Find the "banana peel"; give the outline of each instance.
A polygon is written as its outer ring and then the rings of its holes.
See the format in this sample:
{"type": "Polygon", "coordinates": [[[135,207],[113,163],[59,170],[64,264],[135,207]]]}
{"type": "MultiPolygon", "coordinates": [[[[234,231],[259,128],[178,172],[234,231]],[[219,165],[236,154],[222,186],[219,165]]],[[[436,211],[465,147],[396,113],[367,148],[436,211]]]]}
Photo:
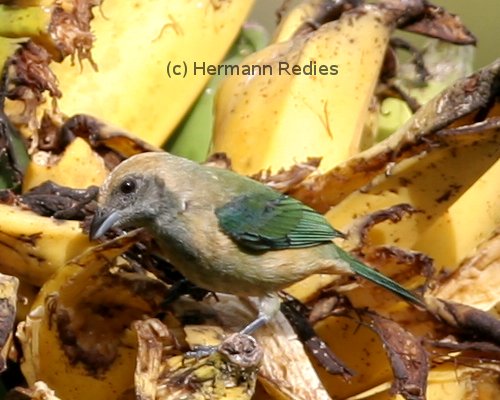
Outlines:
{"type": "Polygon", "coordinates": [[[497,91],[495,83],[500,73],[500,59],[471,75],[458,81],[435,97],[415,113],[411,119],[388,138],[383,141],[343,162],[324,174],[307,177],[301,184],[294,187],[290,194],[323,213],[339,203],[349,194],[365,186],[378,175],[390,173],[391,167],[401,161],[429,150],[463,141],[471,143],[479,136],[488,137],[487,131],[491,133],[491,139],[495,140],[496,131],[494,118],[499,115],[499,105],[494,101],[497,91]],[[459,135],[460,131],[446,131],[445,128],[451,128],[470,125],[472,129],[465,128],[464,135],[459,135]],[[483,109],[488,110],[481,121],[474,120],[477,113],[483,109]],[[473,123],[478,123],[479,133],[475,131],[473,123]]]}
{"type": "MultiPolygon", "coordinates": [[[[355,313],[342,316],[331,316],[315,324],[315,331],[328,345],[356,374],[347,382],[339,376],[328,375],[322,368],[317,367],[318,373],[330,394],[342,398],[360,399],[365,398],[383,399],[393,396],[394,391],[389,390],[389,383],[393,378],[390,364],[380,337],[355,313]]],[[[438,285],[425,296],[428,298],[443,299],[471,306],[490,313],[494,313],[500,297],[498,286],[499,250],[499,234],[481,244],[475,255],[456,268],[456,272],[441,280],[438,285]]],[[[475,386],[480,387],[484,384],[485,395],[498,392],[498,386],[493,384],[500,371],[495,359],[498,348],[493,346],[491,352],[479,353],[461,356],[461,352],[468,348],[458,345],[455,351],[451,350],[444,356],[431,347],[428,352],[435,365],[430,369],[427,384],[427,398],[442,398],[446,395],[454,398],[451,393],[456,393],[457,398],[465,398],[475,386]],[[463,381],[470,382],[464,385],[463,381]]],[[[407,310],[396,310],[392,305],[391,318],[398,320],[405,329],[430,342],[441,335],[443,326],[434,318],[407,310]]],[[[345,293],[353,301],[362,301],[360,310],[369,308],[387,312],[390,308],[376,298],[368,298],[365,302],[361,300],[368,290],[364,288],[345,293]]],[[[451,342],[448,336],[443,340],[445,344],[451,342]]],[[[411,359],[417,359],[414,353],[411,359]]]]}
{"type": "Polygon", "coordinates": [[[245,59],[241,65],[267,67],[267,73],[256,74],[250,79],[241,74],[227,77],[219,89],[216,102],[213,151],[226,153],[232,161],[233,168],[239,173],[250,175],[269,168],[273,173],[280,169],[304,161],[303,157],[321,157],[320,171],[325,172],[357,152],[382,64],[383,58],[395,20],[393,14],[373,5],[366,5],[345,13],[337,20],[324,24],[315,31],[297,36],[271,45],[245,59]],[[294,73],[283,70],[284,66],[297,66],[294,73]],[[304,66],[311,68],[322,68],[320,72],[307,72],[304,66]],[[259,149],[259,152],[247,152],[249,148],[259,149]]]}
{"type": "Polygon", "coordinates": [[[137,241],[136,231],[83,253],[58,269],[54,277],[43,286],[25,322],[20,323],[16,334],[23,347],[24,358],[21,368],[30,386],[41,380],[51,387],[59,397],[76,399],[91,396],[97,399],[117,398],[128,390],[133,390],[135,361],[137,351],[133,333],[129,328],[130,323],[151,311],[152,306],[159,303],[165,294],[165,285],[150,277],[137,274],[132,276],[122,272],[113,261],[137,241]]]}
{"type": "MultiPolygon", "coordinates": [[[[82,231],[78,221],[58,220],[51,218],[40,216],[18,205],[0,204],[2,219],[0,223],[0,247],[4,256],[0,262],[0,267],[3,272],[19,277],[23,282],[40,286],[50,278],[52,274],[69,260],[90,247],[89,239],[82,231]]],[[[61,155],[53,155],[46,152],[40,151],[33,155],[25,174],[23,182],[23,191],[27,191],[46,181],[51,181],[74,188],[85,188],[91,185],[100,185],[106,177],[108,172],[101,157],[94,153],[88,144],[82,138],[76,138],[61,155]],[[89,169],[94,174],[88,174],[89,169]]]]}
{"type": "MultiPolygon", "coordinates": [[[[127,272],[124,261],[117,258],[138,240],[140,232],[136,231],[91,249],[59,268],[53,278],[46,282],[25,321],[19,324],[17,336],[23,347],[24,358],[22,369],[30,387],[43,380],[60,398],[84,399],[90,394],[98,399],[118,398],[134,392],[139,396],[173,399],[188,395],[198,398],[228,399],[233,398],[248,399],[252,397],[263,352],[252,337],[229,337],[223,340],[218,352],[203,359],[187,358],[179,351],[179,339],[161,321],[153,319],[141,321],[141,315],[155,313],[166,295],[166,286],[148,274],[127,272]]],[[[188,326],[185,341],[192,346],[196,345],[196,336],[190,335],[188,326]]],[[[210,332],[201,325],[197,332],[210,332]]]]}
{"type": "MultiPolygon", "coordinates": [[[[329,399],[329,396],[310,362],[303,345],[300,341],[287,320],[282,314],[278,314],[273,320],[256,332],[254,336],[263,354],[262,362],[257,376],[258,380],[257,391],[263,393],[264,390],[271,398],[282,399],[329,399]]],[[[189,346],[216,345],[253,319],[257,313],[257,304],[254,300],[244,301],[229,295],[217,294],[218,301],[209,297],[202,303],[181,299],[174,304],[174,313],[182,321],[184,315],[197,315],[201,324],[183,326],[189,346]]]]}
{"type": "MultiPolygon", "coordinates": [[[[473,398],[480,400],[492,400],[496,398],[500,395],[500,389],[497,381],[499,371],[492,365],[486,365],[483,371],[479,372],[477,369],[457,366],[452,363],[448,363],[434,369],[430,372],[426,396],[427,400],[437,400],[446,398],[450,399],[465,400],[473,398]]],[[[394,396],[390,391],[387,384],[384,384],[365,392],[360,393],[355,396],[349,397],[350,400],[386,400],[393,399],[402,400],[403,396],[394,396]]]]}
{"type": "Polygon", "coordinates": [[[227,399],[251,399],[253,394],[258,370],[262,356],[262,351],[253,338],[249,336],[236,334],[228,337],[221,343],[216,352],[206,357],[198,358],[188,358],[171,353],[175,346],[175,341],[166,326],[156,320],[148,320],[143,322],[135,321],[134,326],[137,332],[139,341],[138,362],[135,379],[136,383],[136,395],[141,398],[150,398],[175,399],[187,397],[194,398],[227,399]]]}
{"type": "MultiPolygon", "coordinates": [[[[36,382],[45,381],[60,398],[78,398],[83,394],[101,399],[130,395],[175,398],[179,396],[227,398],[249,398],[254,392],[257,364],[242,379],[238,369],[217,354],[212,359],[188,360],[178,352],[179,338],[172,335],[183,326],[179,321],[172,330],[156,320],[140,321],[144,315],[154,314],[167,287],[146,273],[138,276],[131,272],[121,255],[137,239],[134,233],[77,256],[89,245],[84,243],[73,261],[68,262],[66,255],[55,260],[52,279],[45,275],[25,279],[39,285],[47,281],[26,320],[17,330],[25,356],[23,370],[31,387],[39,386],[50,396],[48,387],[36,382]],[[198,385],[194,389],[177,384],[181,378],[198,385]],[[99,328],[105,320],[106,332],[99,328]],[[228,366],[236,374],[227,374],[228,366]],[[165,365],[159,361],[169,358],[165,365]],[[118,257],[117,264],[110,261],[118,257]]],[[[435,254],[438,267],[451,274],[451,279],[438,282],[445,292],[433,292],[432,296],[454,299],[465,292],[459,300],[490,312],[496,305],[494,253],[485,251],[484,242],[498,225],[497,205],[498,188],[494,184],[498,173],[497,138],[498,128],[495,122],[499,108],[491,103],[491,89],[498,78],[494,66],[458,84],[432,102],[430,108],[408,123],[406,132],[365,157],[354,158],[362,168],[357,171],[349,161],[345,170],[352,172],[353,182],[340,197],[338,218],[345,218],[344,227],[353,216],[347,205],[352,202],[362,219],[379,210],[403,202],[424,207],[431,217],[428,222],[415,213],[395,224],[380,223],[371,228],[365,242],[361,243],[364,251],[391,243],[435,254]],[[474,224],[461,243],[456,235],[456,252],[438,252],[436,237],[466,224],[474,224]],[[466,211],[485,198],[489,205],[479,212],[477,220],[472,220],[466,211]],[[463,260],[477,248],[477,260],[482,259],[484,266],[467,266],[463,260]],[[459,164],[455,159],[466,160],[474,167],[467,172],[454,173],[459,164]],[[479,274],[486,293],[473,290],[479,274]],[[368,196],[381,197],[380,203],[366,204],[368,196]],[[443,173],[449,186],[442,188],[439,172],[443,173]],[[458,88],[469,89],[467,96],[457,96],[458,88]],[[419,178],[402,185],[413,173],[419,178]],[[429,138],[435,138],[436,149],[429,145],[429,138]],[[389,169],[392,160],[398,164],[389,169]]],[[[279,316],[275,322],[259,332],[257,338],[264,348],[264,359],[259,374],[259,394],[264,389],[274,398],[329,398],[328,389],[333,396],[348,396],[390,380],[392,375],[379,338],[366,328],[357,326],[357,322],[331,317],[317,324],[317,330],[358,372],[362,378],[350,385],[313,369],[302,346],[283,317],[279,316]]],[[[256,315],[253,307],[229,296],[218,303],[207,301],[217,324],[224,327],[186,326],[181,335],[188,345],[214,344],[223,339],[223,333],[233,331],[256,315]]],[[[410,312],[392,298],[364,285],[351,285],[343,290],[356,306],[368,305],[401,322],[410,320],[407,328],[416,333],[431,332],[436,326],[417,312],[410,312]]],[[[44,163],[27,178],[26,189],[36,186],[36,176],[48,177],[63,159],[73,160],[67,166],[81,165],[78,160],[89,160],[88,168],[97,168],[105,176],[106,168],[83,141],[75,139],[57,164],[44,163]]],[[[325,282],[320,275],[312,288],[302,282],[293,293],[309,302],[317,298],[326,283],[337,283],[335,278],[325,282]]],[[[475,393],[494,393],[494,373],[479,376],[475,368],[466,382],[479,388],[475,393]]],[[[388,266],[390,275],[405,277],[400,280],[414,287],[420,283],[420,278],[398,270],[397,264],[388,266]]],[[[18,241],[25,238],[21,230],[4,236],[14,236],[13,248],[32,256],[31,244],[18,241]]],[[[332,205],[333,187],[323,186],[323,191],[314,199],[326,210],[332,205]]],[[[14,220],[31,220],[32,214],[6,205],[13,215],[6,225],[15,225],[14,220]]],[[[57,225],[53,220],[42,217],[33,223],[35,227],[57,225]]],[[[87,184],[89,177],[73,176],[68,186],[87,184]]],[[[35,159],[54,162],[59,157],[35,153],[35,159]]],[[[451,369],[446,372],[452,394],[457,381],[451,381],[451,369]]],[[[433,380],[437,370],[432,370],[428,395],[433,395],[433,380]]],[[[301,186],[298,191],[314,192],[318,186],[301,186]]],[[[373,396],[388,396],[387,385],[373,396]]],[[[53,176],[60,179],[67,171],[61,167],[53,176]]],[[[25,268],[35,271],[38,264],[25,268]]],[[[329,170],[326,182],[334,176],[329,170]]],[[[60,250],[58,243],[50,247],[60,250]]]]}
{"type": "MultiPolygon", "coordinates": [[[[209,152],[212,139],[213,123],[214,118],[213,111],[213,106],[216,92],[219,85],[225,75],[221,74],[212,77],[192,108],[169,139],[165,147],[168,152],[183,157],[199,162],[205,161],[209,152]]],[[[222,65],[237,65],[248,55],[264,47],[267,42],[267,31],[260,25],[246,23],[242,28],[239,36],[223,62],[222,65]]]]}
{"type": "MultiPolygon", "coordinates": [[[[383,146],[378,145],[323,176],[325,186],[315,187],[306,183],[323,178],[313,177],[307,179],[299,190],[317,190],[316,204],[330,200],[327,180],[339,178],[339,186],[344,188],[350,174],[360,187],[339,201],[325,214],[333,225],[345,230],[350,226],[352,236],[359,230],[359,221],[363,223],[378,212],[402,204],[408,204],[418,211],[392,223],[388,221],[375,224],[361,243],[356,243],[366,258],[377,248],[400,248],[406,256],[423,254],[434,259],[434,270],[430,284],[436,286],[428,296],[464,303],[489,312],[496,307],[499,296],[496,276],[498,239],[495,235],[499,225],[498,188],[499,139],[497,123],[498,106],[490,103],[482,121],[471,123],[471,117],[494,97],[494,84],[500,63],[496,62],[478,73],[459,82],[426,105],[397,133],[399,142],[393,142],[394,136],[386,140],[383,146]],[[438,137],[440,129],[443,140],[423,150],[418,143],[422,135],[432,133],[438,137]],[[461,111],[458,116],[446,111],[451,102],[461,111]],[[474,92],[464,91],[473,82],[479,90],[474,92]],[[384,152],[393,147],[392,157],[385,158],[384,152]],[[440,279],[439,270],[450,279],[440,279]],[[381,174],[374,178],[370,175],[377,171],[381,174]],[[395,165],[383,162],[393,160],[395,165]],[[340,177],[345,184],[340,186],[340,177]]],[[[315,325],[316,331],[356,374],[348,384],[342,378],[329,376],[318,366],[318,372],[330,394],[341,397],[353,396],[391,380],[393,375],[388,360],[376,335],[357,321],[338,317],[330,317],[315,325]],[[337,341],[344,334],[344,340],[337,341]]],[[[410,310],[383,291],[364,285],[356,285],[343,292],[357,308],[368,307],[399,322],[417,336],[428,335],[436,329],[436,321],[410,310]]],[[[422,286],[423,280],[415,270],[405,270],[404,261],[386,259],[374,256],[368,260],[384,272],[411,287],[422,286]]],[[[310,302],[320,296],[329,282],[321,280],[323,276],[313,276],[286,289],[293,295],[310,302]]],[[[462,384],[449,371],[445,386],[449,387],[450,393],[462,384]]],[[[428,397],[438,392],[439,384],[434,384],[435,371],[430,371],[428,397]]],[[[470,382],[483,382],[477,369],[470,376],[470,382]]],[[[484,380],[491,383],[494,372],[486,372],[484,380]]],[[[380,399],[390,395],[387,389],[380,399]]],[[[340,196],[332,191],[332,196],[340,196]]]]}

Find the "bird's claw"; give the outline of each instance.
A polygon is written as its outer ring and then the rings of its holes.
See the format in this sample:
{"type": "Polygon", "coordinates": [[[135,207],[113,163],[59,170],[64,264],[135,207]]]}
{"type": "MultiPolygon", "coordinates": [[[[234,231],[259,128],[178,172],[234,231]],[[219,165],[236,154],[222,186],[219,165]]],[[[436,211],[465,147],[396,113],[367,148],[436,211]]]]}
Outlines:
{"type": "Polygon", "coordinates": [[[218,351],[218,346],[205,346],[201,345],[199,346],[195,346],[192,350],[185,353],[185,357],[188,358],[193,358],[198,359],[202,358],[207,357],[218,351]]]}

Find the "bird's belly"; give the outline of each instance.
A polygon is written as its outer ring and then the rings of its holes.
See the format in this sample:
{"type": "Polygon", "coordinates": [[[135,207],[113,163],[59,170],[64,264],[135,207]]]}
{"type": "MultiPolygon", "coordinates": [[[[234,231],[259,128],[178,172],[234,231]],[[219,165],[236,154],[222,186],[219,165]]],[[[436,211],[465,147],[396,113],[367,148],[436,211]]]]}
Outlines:
{"type": "Polygon", "coordinates": [[[259,266],[256,260],[248,260],[237,253],[231,254],[227,248],[214,246],[210,248],[188,247],[181,243],[175,243],[175,241],[161,242],[162,254],[187,280],[200,287],[212,291],[233,294],[240,296],[260,296],[276,289],[274,282],[263,282],[259,272],[259,266]]]}
{"type": "Polygon", "coordinates": [[[307,253],[302,250],[288,250],[272,251],[259,255],[248,254],[244,253],[228,254],[222,249],[208,256],[204,254],[196,257],[180,257],[170,260],[187,279],[198,286],[211,291],[233,294],[240,296],[261,296],[284,288],[314,273],[321,272],[316,270],[317,260],[309,255],[305,259],[302,255],[307,253]]]}
{"type": "Polygon", "coordinates": [[[313,249],[289,249],[263,252],[259,253],[246,252],[225,236],[221,234],[209,234],[202,235],[189,235],[189,239],[181,240],[177,237],[169,240],[161,240],[161,247],[166,258],[190,281],[200,287],[211,291],[227,293],[242,296],[261,296],[284,288],[312,274],[321,272],[322,266],[321,260],[328,256],[327,246],[319,246],[313,249]]]}

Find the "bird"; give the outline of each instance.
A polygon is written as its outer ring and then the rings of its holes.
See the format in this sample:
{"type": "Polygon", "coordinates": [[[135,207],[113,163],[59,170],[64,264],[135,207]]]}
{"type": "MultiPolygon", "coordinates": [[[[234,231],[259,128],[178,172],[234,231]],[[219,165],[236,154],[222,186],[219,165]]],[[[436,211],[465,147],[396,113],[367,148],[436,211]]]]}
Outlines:
{"type": "Polygon", "coordinates": [[[258,316],[239,332],[249,335],[271,320],[280,309],[280,290],[313,274],[358,275],[384,288],[417,307],[425,307],[423,301],[409,290],[364,263],[337,245],[333,240],[346,236],[333,227],[324,216],[293,197],[276,191],[264,184],[226,169],[207,166],[164,152],[147,152],[132,156],[116,166],[105,180],[99,190],[97,210],[92,220],[88,236],[93,240],[100,238],[112,227],[129,228],[143,228],[153,236],[164,258],[168,261],[190,282],[209,291],[232,294],[241,297],[258,297],[258,316]]]}

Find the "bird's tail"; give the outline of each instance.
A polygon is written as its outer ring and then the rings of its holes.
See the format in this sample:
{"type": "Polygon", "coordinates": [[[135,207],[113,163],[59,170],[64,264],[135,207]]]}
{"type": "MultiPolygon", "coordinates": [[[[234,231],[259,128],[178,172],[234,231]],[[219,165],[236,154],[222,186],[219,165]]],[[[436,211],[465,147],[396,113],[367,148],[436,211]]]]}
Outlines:
{"type": "Polygon", "coordinates": [[[340,248],[337,248],[339,258],[348,263],[353,272],[374,283],[390,291],[408,302],[425,309],[426,306],[422,299],[421,299],[411,292],[393,280],[370,267],[366,265],[340,248]]]}

